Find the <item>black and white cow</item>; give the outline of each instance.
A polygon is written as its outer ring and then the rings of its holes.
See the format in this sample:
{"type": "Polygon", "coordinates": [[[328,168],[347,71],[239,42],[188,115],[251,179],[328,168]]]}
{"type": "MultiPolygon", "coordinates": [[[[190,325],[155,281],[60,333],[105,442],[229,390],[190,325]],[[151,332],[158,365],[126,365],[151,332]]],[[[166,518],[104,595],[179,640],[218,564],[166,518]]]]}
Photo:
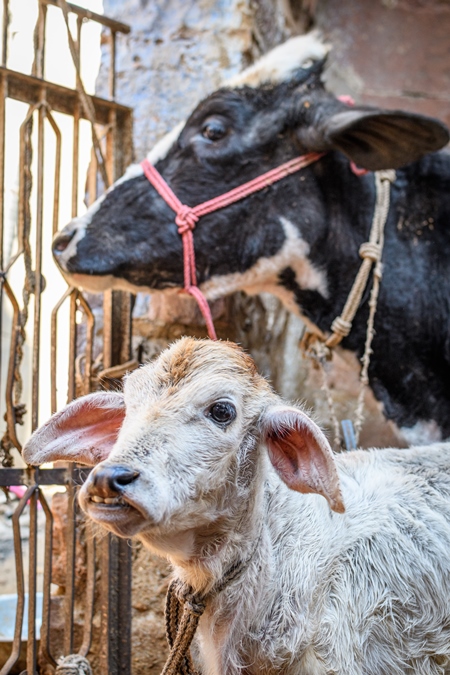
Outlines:
{"type": "MultiPolygon", "coordinates": [[[[226,191],[304,152],[318,151],[327,153],[318,162],[261,192],[200,219],[194,233],[199,285],[209,300],[242,289],[248,292],[270,291],[325,332],[340,312],[361,262],[358,253],[360,244],[367,240],[374,208],[374,174],[358,177],[351,171],[350,160],[371,171],[386,168],[397,168],[397,178],[392,188],[384,254],[384,275],[377,316],[369,383],[378,399],[383,403],[385,415],[402,427],[433,430],[438,438],[450,437],[450,155],[436,152],[449,141],[448,131],[441,122],[417,114],[346,105],[325,90],[320,78],[327,49],[312,35],[289,40],[236,79],[231,85],[221,88],[200,103],[185,123],[168,135],[149,156],[183,203],[193,206],[226,191]]],[[[183,285],[182,247],[172,211],[145,178],[137,164],[81,217],[72,221],[54,240],[54,255],[65,276],[75,285],[95,292],[113,287],[136,291],[162,291],[183,285]]],[[[343,346],[361,356],[368,312],[368,291],[343,346]]]]}

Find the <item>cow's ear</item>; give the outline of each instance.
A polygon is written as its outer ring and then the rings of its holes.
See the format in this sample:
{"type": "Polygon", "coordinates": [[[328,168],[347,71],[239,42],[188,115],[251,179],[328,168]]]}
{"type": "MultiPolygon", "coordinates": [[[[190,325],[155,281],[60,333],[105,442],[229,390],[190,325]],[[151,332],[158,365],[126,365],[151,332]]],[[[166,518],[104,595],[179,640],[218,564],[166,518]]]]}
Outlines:
{"type": "Polygon", "coordinates": [[[357,166],[374,171],[384,169],[395,169],[417,160],[427,153],[439,150],[448,143],[450,136],[447,128],[441,121],[422,115],[399,111],[388,111],[364,108],[353,108],[336,112],[321,122],[321,134],[325,147],[338,149],[350,158],[357,166]]]}
{"type": "Polygon", "coordinates": [[[34,432],[24,447],[22,452],[24,460],[30,465],[37,466],[45,462],[50,462],[62,460],[80,463],[92,466],[107,458],[116,440],[125,415],[125,407],[123,394],[114,392],[99,392],[79,398],[73,401],[62,410],[51,417],[44,425],[34,432]]]}
{"type": "Polygon", "coordinates": [[[264,439],[266,443],[270,460],[281,479],[290,488],[302,493],[317,493],[326,498],[331,508],[335,511],[341,513],[345,511],[341,493],[339,479],[332,450],[325,436],[317,426],[307,415],[297,408],[279,405],[270,407],[264,414],[262,421],[264,439]]]}

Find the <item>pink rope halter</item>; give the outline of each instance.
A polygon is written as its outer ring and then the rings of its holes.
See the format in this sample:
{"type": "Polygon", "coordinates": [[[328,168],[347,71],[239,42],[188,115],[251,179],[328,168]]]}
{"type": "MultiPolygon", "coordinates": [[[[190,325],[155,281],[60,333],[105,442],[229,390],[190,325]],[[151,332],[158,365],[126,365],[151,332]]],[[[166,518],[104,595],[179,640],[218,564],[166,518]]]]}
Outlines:
{"type": "Polygon", "coordinates": [[[269,186],[287,176],[294,173],[320,159],[326,153],[309,153],[293,159],[235,188],[212,199],[193,207],[189,207],[181,202],[154,166],[146,159],[141,163],[145,176],[176,215],[175,220],[183,245],[184,277],[184,290],[195,298],[205,321],[209,337],[215,341],[217,338],[211,313],[207,300],[197,285],[193,231],[200,217],[225,207],[269,186]]]}

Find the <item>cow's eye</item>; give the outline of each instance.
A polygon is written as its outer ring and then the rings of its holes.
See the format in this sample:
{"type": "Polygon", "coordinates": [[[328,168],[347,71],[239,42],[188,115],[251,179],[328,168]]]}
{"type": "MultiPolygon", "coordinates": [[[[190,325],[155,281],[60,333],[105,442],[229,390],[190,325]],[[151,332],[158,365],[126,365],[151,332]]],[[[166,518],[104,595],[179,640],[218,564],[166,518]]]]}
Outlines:
{"type": "Polygon", "coordinates": [[[215,403],[209,408],[208,415],[213,421],[222,426],[225,426],[231,423],[236,417],[236,410],[234,406],[230,403],[226,401],[220,401],[215,403]]]}
{"type": "Polygon", "coordinates": [[[214,142],[222,139],[227,133],[227,129],[225,125],[222,121],[218,120],[209,120],[204,123],[202,130],[202,135],[207,139],[214,142]]]}

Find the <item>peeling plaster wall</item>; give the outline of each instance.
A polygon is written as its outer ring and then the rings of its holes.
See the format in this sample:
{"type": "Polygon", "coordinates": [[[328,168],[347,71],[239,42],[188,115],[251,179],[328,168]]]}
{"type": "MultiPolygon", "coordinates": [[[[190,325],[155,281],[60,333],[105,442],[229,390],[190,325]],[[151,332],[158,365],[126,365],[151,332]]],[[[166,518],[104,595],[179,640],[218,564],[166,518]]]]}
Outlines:
{"type": "MultiPolygon", "coordinates": [[[[128,36],[118,36],[117,64],[117,97],[119,101],[134,108],[134,138],[136,158],[143,157],[160,137],[188,115],[194,106],[207,94],[219,86],[223,80],[237,73],[251,62],[260,49],[280,41],[285,33],[278,14],[276,19],[274,9],[269,2],[253,3],[249,0],[104,0],[104,13],[129,23],[133,29],[128,36]],[[264,40],[265,25],[270,25],[270,35],[264,40]],[[255,15],[261,16],[255,33],[255,15]]],[[[107,97],[107,80],[104,63],[98,81],[97,92],[107,97]]]]}

